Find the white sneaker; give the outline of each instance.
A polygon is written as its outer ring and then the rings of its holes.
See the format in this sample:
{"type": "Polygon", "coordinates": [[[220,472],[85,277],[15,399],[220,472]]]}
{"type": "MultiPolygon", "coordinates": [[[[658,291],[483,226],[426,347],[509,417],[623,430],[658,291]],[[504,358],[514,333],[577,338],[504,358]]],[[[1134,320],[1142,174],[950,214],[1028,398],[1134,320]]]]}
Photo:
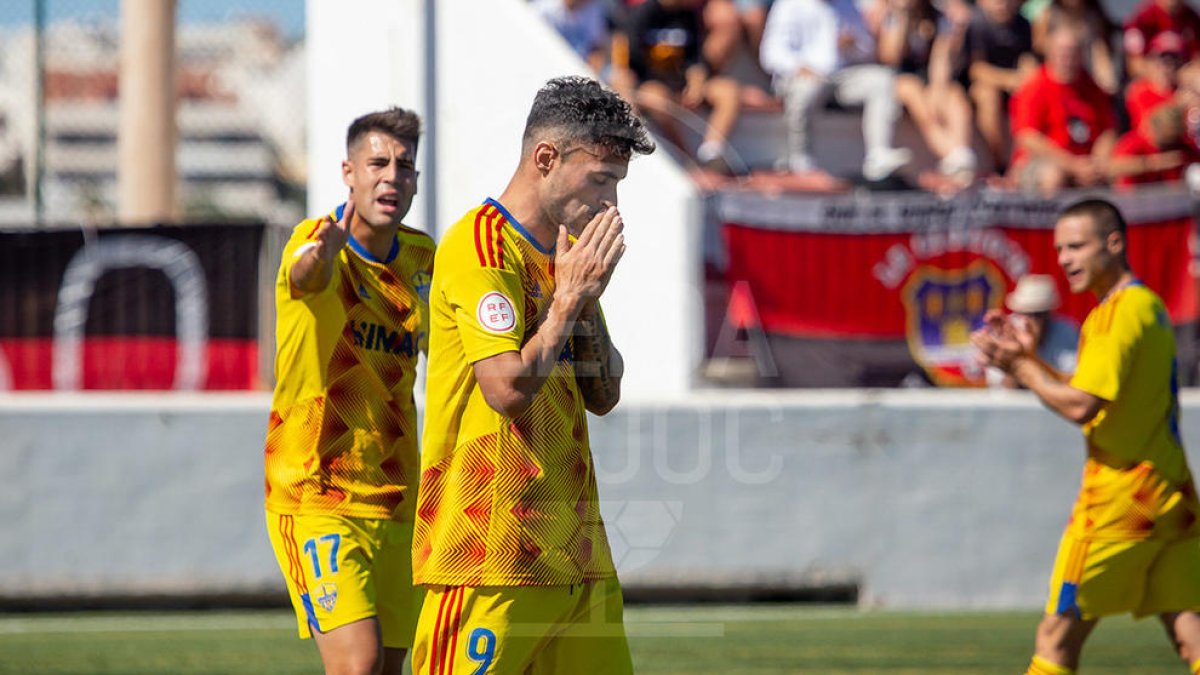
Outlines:
{"type": "Polygon", "coordinates": [[[944,175],[949,176],[953,176],[960,173],[973,173],[977,170],[978,161],[976,156],[972,149],[964,146],[955,148],[939,161],[939,171],[944,175]]]}
{"type": "Polygon", "coordinates": [[[887,148],[869,152],[865,158],[862,171],[864,178],[870,181],[876,181],[883,180],[908,163],[912,157],[911,151],[905,148],[887,148]]]}
{"type": "Polygon", "coordinates": [[[725,152],[725,145],[722,141],[705,141],[697,148],[696,155],[697,160],[701,165],[722,158],[725,152]]]}

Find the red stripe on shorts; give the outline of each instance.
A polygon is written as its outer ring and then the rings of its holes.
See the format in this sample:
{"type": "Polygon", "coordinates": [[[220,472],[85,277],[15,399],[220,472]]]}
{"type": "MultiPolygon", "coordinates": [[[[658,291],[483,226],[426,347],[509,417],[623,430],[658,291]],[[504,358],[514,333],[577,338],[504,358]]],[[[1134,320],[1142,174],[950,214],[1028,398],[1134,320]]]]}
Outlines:
{"type": "Polygon", "coordinates": [[[453,673],[454,658],[457,651],[457,638],[460,631],[460,623],[462,612],[463,599],[465,592],[465,587],[459,587],[457,599],[451,648],[450,647],[449,672],[453,673]]]}
{"type": "Polygon", "coordinates": [[[445,592],[442,596],[439,606],[437,618],[433,632],[433,638],[430,653],[430,675],[440,675],[443,671],[443,659],[438,647],[442,620],[443,612],[446,606],[449,595],[449,592],[445,592]]]}
{"type": "Polygon", "coordinates": [[[298,593],[302,595],[308,593],[301,557],[294,538],[294,530],[295,522],[293,517],[289,515],[280,515],[280,530],[284,544],[285,551],[289,562],[289,573],[297,589],[298,593]]]}

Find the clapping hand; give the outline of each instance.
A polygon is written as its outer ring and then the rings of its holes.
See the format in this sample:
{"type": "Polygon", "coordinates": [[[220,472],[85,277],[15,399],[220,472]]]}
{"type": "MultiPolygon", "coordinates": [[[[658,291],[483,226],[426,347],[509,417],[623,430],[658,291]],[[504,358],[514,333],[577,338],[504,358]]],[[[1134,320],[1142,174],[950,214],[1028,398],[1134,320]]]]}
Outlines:
{"type": "Polygon", "coordinates": [[[984,365],[995,367],[1007,373],[1011,373],[1014,364],[1021,357],[1033,355],[1036,351],[1037,338],[1031,324],[1026,317],[1016,316],[1006,316],[1002,311],[993,309],[984,316],[984,325],[971,334],[971,341],[978,351],[977,359],[984,365]]]}

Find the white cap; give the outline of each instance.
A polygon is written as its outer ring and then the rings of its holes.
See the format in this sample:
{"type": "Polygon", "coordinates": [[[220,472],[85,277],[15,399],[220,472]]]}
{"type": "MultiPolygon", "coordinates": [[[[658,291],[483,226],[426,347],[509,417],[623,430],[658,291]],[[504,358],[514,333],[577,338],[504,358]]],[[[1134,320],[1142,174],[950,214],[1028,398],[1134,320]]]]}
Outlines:
{"type": "Polygon", "coordinates": [[[1057,287],[1052,277],[1048,275],[1032,274],[1020,278],[1015,288],[1007,297],[1006,305],[1011,311],[1026,314],[1032,314],[1051,311],[1057,308],[1060,303],[1057,287]]]}

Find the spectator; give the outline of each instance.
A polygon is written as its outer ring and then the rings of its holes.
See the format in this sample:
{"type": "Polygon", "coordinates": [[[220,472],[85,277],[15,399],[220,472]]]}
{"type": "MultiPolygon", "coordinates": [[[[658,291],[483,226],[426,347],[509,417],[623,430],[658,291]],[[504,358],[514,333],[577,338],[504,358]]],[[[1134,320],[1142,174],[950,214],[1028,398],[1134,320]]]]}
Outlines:
{"type": "Polygon", "coordinates": [[[1178,181],[1182,179],[1187,165],[1200,160],[1197,151],[1187,142],[1183,108],[1171,102],[1157,107],[1144,118],[1140,126],[1124,134],[1117,142],[1110,170],[1118,187],[1127,187],[1140,184],[1178,181]]]}
{"type": "MultiPolygon", "coordinates": [[[[1048,275],[1031,274],[1020,278],[1014,289],[1006,298],[1005,305],[1012,312],[1009,321],[1025,322],[1037,343],[1037,357],[1067,376],[1075,372],[1079,331],[1072,323],[1056,317],[1052,314],[1061,304],[1054,278],[1048,275]]],[[[986,374],[987,383],[992,387],[1020,388],[1014,378],[993,367],[988,367],[986,374]]]]}
{"type": "Polygon", "coordinates": [[[746,106],[762,109],[775,109],[779,104],[770,93],[768,80],[758,60],[762,34],[769,0],[705,0],[703,13],[705,36],[701,51],[704,60],[714,73],[729,76],[739,81],[741,99],[746,106]]]}
{"type": "Polygon", "coordinates": [[[722,71],[737,50],[744,46],[753,57],[753,62],[757,64],[768,11],[774,0],[706,0],[704,9],[705,25],[709,33],[704,49],[704,55],[708,63],[717,71],[722,71]]]}
{"type": "Polygon", "coordinates": [[[1182,0],[1143,0],[1126,22],[1124,30],[1124,47],[1128,72],[1131,77],[1142,77],[1145,73],[1145,58],[1149,45],[1159,33],[1170,31],[1179,35],[1183,43],[1183,62],[1192,61],[1200,52],[1200,16],[1182,0]]]}
{"type": "Polygon", "coordinates": [[[971,146],[973,131],[971,106],[963,87],[952,79],[952,56],[956,45],[961,45],[966,23],[953,24],[934,8],[931,0],[879,0],[867,15],[867,21],[878,44],[878,59],[882,64],[896,68],[896,97],[907,111],[931,151],[940,159],[939,170],[944,176],[953,178],[964,186],[973,180],[978,162],[971,146]]]}
{"type": "Polygon", "coordinates": [[[1037,62],[1032,52],[1032,30],[1028,21],[1016,12],[1016,0],[978,0],[977,9],[968,26],[965,47],[968,62],[966,72],[970,97],[975,106],[976,122],[987,146],[997,173],[1003,173],[1009,154],[1010,141],[1006,124],[1006,113],[1009,107],[1011,94],[1021,87],[1037,69],[1037,62]]]}
{"type": "Polygon", "coordinates": [[[635,102],[656,124],[669,142],[686,155],[693,157],[705,169],[729,172],[729,164],[725,161],[727,140],[737,121],[740,110],[739,84],[733,79],[719,75],[711,75],[701,56],[703,36],[700,0],[646,0],[629,11],[624,33],[628,46],[628,64],[626,69],[614,59],[613,86],[628,100],[635,102]],[[702,132],[702,140],[694,154],[689,151],[680,123],[689,111],[695,111],[706,103],[712,108],[702,132]]]}
{"type": "Polygon", "coordinates": [[[756,59],[760,51],[768,14],[774,0],[734,0],[746,34],[749,46],[756,59]]]}
{"type": "Polygon", "coordinates": [[[572,48],[588,65],[596,73],[601,73],[608,61],[609,29],[609,11],[607,0],[534,0],[534,7],[545,20],[556,29],[572,48]]]}
{"type": "Polygon", "coordinates": [[[1183,55],[1183,41],[1175,32],[1165,31],[1159,33],[1152,39],[1142,63],[1143,76],[1132,82],[1127,89],[1125,99],[1131,129],[1137,130],[1150,112],[1159,106],[1173,99],[1179,84],[1179,73],[1183,55]]]}
{"type": "Polygon", "coordinates": [[[1183,110],[1186,132],[1188,143],[1194,147],[1200,148],[1200,58],[1182,65],[1178,71],[1178,85],[1175,92],[1174,101],[1180,104],[1183,110]]]}
{"type": "Polygon", "coordinates": [[[1039,54],[1044,54],[1046,37],[1050,23],[1061,21],[1073,21],[1081,28],[1085,65],[1090,75],[1105,92],[1114,95],[1118,92],[1119,80],[1111,46],[1111,40],[1117,28],[1105,12],[1099,0],[1052,0],[1036,17],[1032,22],[1034,50],[1039,54]]]}
{"type": "Polygon", "coordinates": [[[1015,144],[1011,172],[1017,185],[1025,189],[1051,194],[1066,186],[1093,186],[1106,182],[1109,159],[1115,142],[1114,119],[1110,100],[1083,68],[1080,33],[1070,22],[1052,26],[1048,36],[1046,62],[1012,98],[1012,121],[1015,144]]]}
{"type": "Polygon", "coordinates": [[[892,146],[895,123],[900,111],[895,96],[895,76],[892,69],[874,62],[875,43],[852,0],[776,0],[769,13],[762,43],[761,62],[773,79],[776,90],[783,100],[788,129],[787,164],[790,171],[828,176],[814,164],[811,152],[811,126],[814,112],[820,109],[831,94],[842,104],[863,104],[863,134],[866,151],[862,172],[868,181],[881,181],[911,160],[911,151],[892,146]]]}

